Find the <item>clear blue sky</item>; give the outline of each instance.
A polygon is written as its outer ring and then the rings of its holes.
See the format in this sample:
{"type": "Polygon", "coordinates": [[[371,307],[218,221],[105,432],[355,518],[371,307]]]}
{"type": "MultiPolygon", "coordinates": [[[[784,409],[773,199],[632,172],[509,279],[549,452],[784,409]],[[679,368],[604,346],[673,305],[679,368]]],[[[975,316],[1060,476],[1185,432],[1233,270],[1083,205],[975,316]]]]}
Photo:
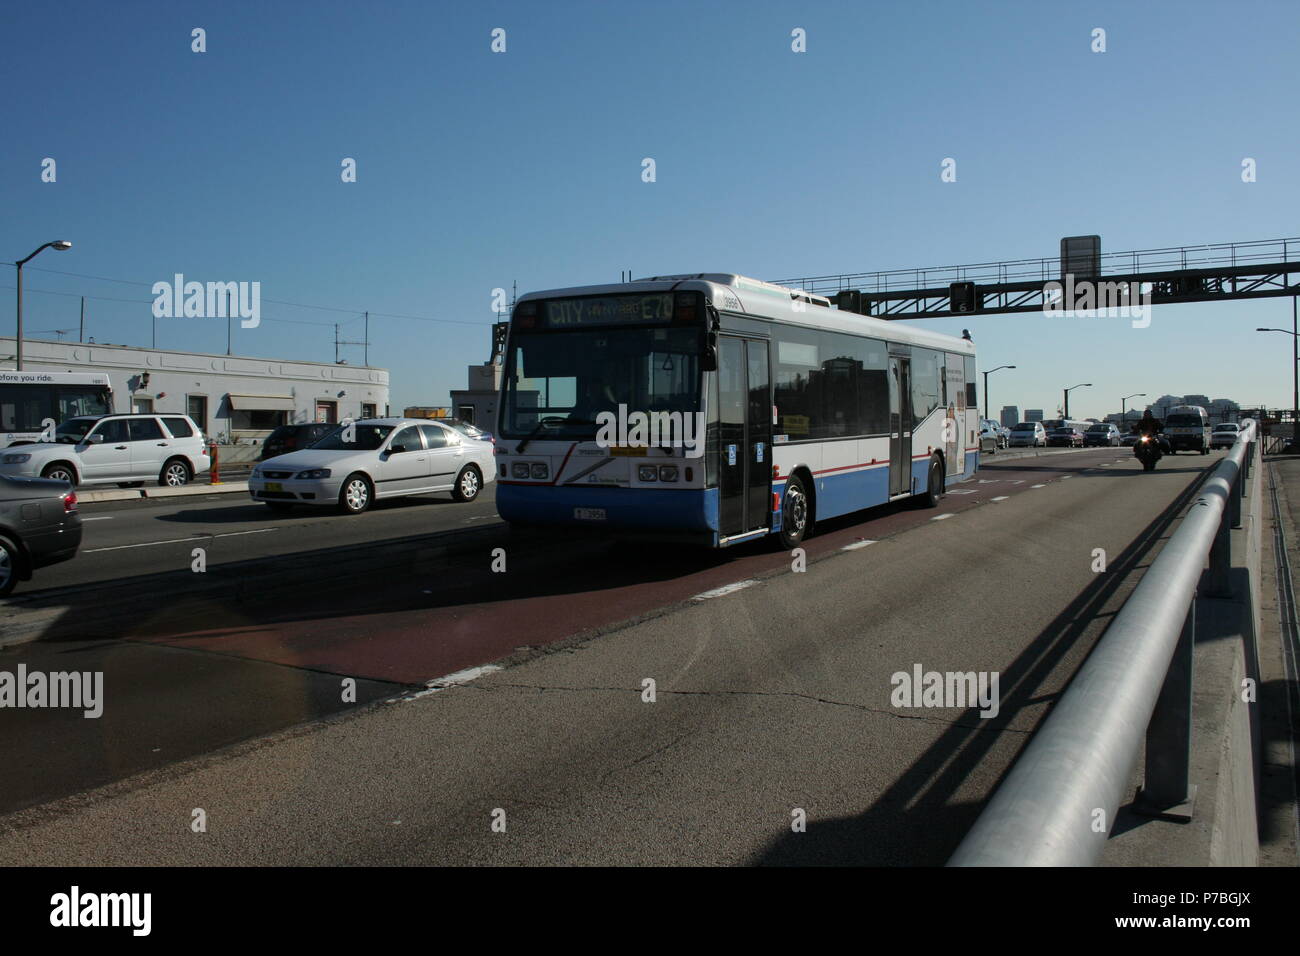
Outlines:
{"type": "MultiPolygon", "coordinates": [[[[1300,235],[1300,131],[1295,118],[1300,5],[1293,2],[1005,3],[719,2],[103,3],[7,4],[1,52],[0,259],[14,261],[49,239],[71,238],[71,252],[46,252],[25,269],[26,288],[90,295],[87,331],[101,342],[151,343],[150,284],[181,271],[188,279],[262,282],[263,325],[235,332],[235,353],[332,362],[334,321],[349,340],[362,338],[361,310],[426,317],[372,320],[370,362],[392,369],[392,405],[441,404],[488,353],[492,290],[518,281],[520,292],[673,271],[730,271],[771,278],[1054,255],[1060,236],[1099,233],[1107,251],[1300,235]],[[47,268],[143,283],[136,286],[48,273],[47,268]],[[340,182],[342,158],[358,160],[358,183],[340,182]],[[208,53],[191,53],[191,28],[206,28],[208,53]],[[57,159],[58,183],[40,182],[42,158],[57,159]],[[1258,160],[1258,182],[1241,182],[1242,158],[1258,160]],[[1092,28],[1107,30],[1107,53],[1090,52],[1092,28]],[[957,159],[957,183],[939,181],[944,157],[957,159]],[[657,183],[641,182],[641,158],[657,160],[657,183]],[[790,52],[793,28],[806,29],[808,53],[790,52]],[[507,53],[489,51],[494,27],[507,30],[507,53]],[[348,310],[337,314],[266,301],[281,300],[348,310]]],[[[1101,417],[1130,392],[1196,394],[1289,406],[1291,374],[1287,337],[1252,329],[1291,323],[1288,298],[1159,308],[1147,330],[1118,319],[1054,320],[1035,314],[928,323],[943,332],[971,326],[983,367],[1017,364],[994,377],[993,403],[1055,409],[1063,385],[1095,383],[1071,394],[1072,415],[1101,417]]],[[[160,319],[159,347],[225,352],[223,319],[160,319]]],[[[77,297],[30,292],[24,325],[34,331],[77,327],[77,297]]],[[[13,305],[0,306],[0,333],[12,334],[13,305]]]]}

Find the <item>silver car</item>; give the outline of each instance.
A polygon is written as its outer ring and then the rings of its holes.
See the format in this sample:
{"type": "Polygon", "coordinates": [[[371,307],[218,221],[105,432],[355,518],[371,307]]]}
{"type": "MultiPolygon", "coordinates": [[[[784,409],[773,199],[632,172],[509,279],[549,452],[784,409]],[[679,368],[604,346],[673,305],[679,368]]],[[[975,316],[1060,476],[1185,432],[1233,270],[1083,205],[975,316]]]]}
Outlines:
{"type": "Polygon", "coordinates": [[[249,491],[253,500],[265,503],[274,510],[285,511],[296,505],[333,506],[350,515],[364,512],[374,500],[448,491],[456,501],[472,501],[495,475],[492,443],[471,439],[434,420],[375,418],[345,424],[309,448],[261,461],[249,477],[249,491]]]}

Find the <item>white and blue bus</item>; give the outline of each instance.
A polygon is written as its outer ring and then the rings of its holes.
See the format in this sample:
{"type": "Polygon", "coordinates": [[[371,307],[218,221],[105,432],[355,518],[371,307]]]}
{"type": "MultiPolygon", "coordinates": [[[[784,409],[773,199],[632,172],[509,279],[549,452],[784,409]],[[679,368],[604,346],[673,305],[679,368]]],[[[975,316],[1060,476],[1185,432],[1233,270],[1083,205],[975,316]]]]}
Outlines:
{"type": "Polygon", "coordinates": [[[52,439],[53,429],[67,419],[78,416],[107,414],[113,412],[113,395],[108,375],[101,373],[73,373],[0,370],[0,448],[52,439]]]}
{"type": "Polygon", "coordinates": [[[590,526],[622,534],[667,535],[721,547],[775,533],[788,549],[809,534],[815,522],[913,496],[933,506],[951,481],[969,478],[978,465],[978,415],[972,341],[837,310],[823,297],[731,274],[695,274],[531,293],[520,298],[511,316],[498,414],[496,456],[498,513],[511,524],[561,527],[590,526]]]}

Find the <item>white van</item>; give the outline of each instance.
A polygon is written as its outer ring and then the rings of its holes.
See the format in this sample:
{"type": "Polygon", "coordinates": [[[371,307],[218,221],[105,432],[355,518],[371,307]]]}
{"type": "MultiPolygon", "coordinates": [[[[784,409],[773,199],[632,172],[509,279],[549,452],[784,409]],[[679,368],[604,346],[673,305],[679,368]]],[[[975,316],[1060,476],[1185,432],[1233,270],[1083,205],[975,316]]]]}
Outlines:
{"type": "Polygon", "coordinates": [[[1171,452],[1175,453],[1180,450],[1190,450],[1204,454],[1208,452],[1210,444],[1210,426],[1206,409],[1201,406],[1184,405],[1173,407],[1164,421],[1164,434],[1169,441],[1171,452]]]}

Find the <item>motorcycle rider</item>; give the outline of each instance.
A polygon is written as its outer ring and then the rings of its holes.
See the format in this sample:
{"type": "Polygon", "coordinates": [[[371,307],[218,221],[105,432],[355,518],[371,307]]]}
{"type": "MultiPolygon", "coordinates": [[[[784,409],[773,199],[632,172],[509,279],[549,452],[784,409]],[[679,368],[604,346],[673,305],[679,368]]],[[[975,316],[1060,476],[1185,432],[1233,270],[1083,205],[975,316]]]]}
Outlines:
{"type": "Polygon", "coordinates": [[[1163,423],[1152,415],[1151,411],[1148,407],[1141,420],[1132,428],[1135,434],[1152,437],[1158,440],[1162,451],[1168,453],[1170,449],[1167,438],[1163,437],[1163,423]]]}

